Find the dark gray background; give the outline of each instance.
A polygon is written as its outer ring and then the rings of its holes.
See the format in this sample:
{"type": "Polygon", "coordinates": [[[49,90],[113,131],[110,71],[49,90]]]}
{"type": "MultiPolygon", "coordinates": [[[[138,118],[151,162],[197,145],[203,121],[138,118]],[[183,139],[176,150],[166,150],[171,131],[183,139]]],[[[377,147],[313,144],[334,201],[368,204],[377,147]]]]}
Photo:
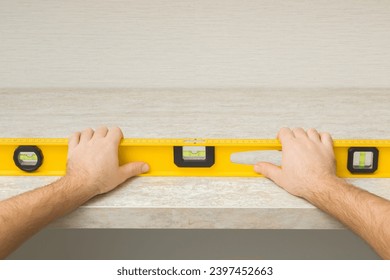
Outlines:
{"type": "Polygon", "coordinates": [[[13,259],[378,259],[377,255],[358,237],[349,230],[201,230],[121,229],[82,229],[78,230],[72,229],[67,230],[61,229],[45,229],[27,242],[8,258],[13,259]]]}

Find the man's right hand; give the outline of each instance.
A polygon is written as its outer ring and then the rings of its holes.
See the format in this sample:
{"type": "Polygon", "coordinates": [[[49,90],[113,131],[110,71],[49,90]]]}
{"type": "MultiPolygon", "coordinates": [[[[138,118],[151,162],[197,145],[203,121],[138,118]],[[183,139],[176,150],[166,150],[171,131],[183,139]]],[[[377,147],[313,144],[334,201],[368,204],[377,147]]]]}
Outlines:
{"type": "Polygon", "coordinates": [[[333,147],[333,140],[329,133],[319,133],[314,129],[310,129],[306,132],[301,128],[296,128],[292,129],[286,128],[282,128],[279,132],[277,136],[282,145],[282,163],[281,168],[268,162],[258,162],[254,167],[255,171],[262,174],[266,177],[270,179],[293,195],[308,199],[313,195],[323,190],[324,182],[342,180],[336,176],[336,165],[333,147]]]}

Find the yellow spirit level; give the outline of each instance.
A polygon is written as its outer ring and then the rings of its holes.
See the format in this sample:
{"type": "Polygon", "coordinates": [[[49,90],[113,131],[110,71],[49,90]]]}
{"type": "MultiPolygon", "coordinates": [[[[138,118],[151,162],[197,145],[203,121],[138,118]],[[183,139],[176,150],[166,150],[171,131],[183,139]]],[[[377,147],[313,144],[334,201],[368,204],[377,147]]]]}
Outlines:
{"type": "MultiPolygon", "coordinates": [[[[273,150],[280,151],[282,147],[279,141],[275,139],[122,139],[119,148],[119,158],[120,164],[133,161],[146,161],[150,166],[150,171],[142,176],[262,176],[254,172],[252,164],[239,164],[232,161],[232,155],[244,152],[273,150]]],[[[25,175],[45,176],[52,175],[64,175],[66,170],[67,150],[67,139],[57,138],[36,138],[32,139],[20,138],[0,138],[0,175],[6,176],[25,175]]],[[[390,140],[334,140],[334,149],[337,162],[337,174],[341,177],[369,178],[390,177],[390,140]]]]}

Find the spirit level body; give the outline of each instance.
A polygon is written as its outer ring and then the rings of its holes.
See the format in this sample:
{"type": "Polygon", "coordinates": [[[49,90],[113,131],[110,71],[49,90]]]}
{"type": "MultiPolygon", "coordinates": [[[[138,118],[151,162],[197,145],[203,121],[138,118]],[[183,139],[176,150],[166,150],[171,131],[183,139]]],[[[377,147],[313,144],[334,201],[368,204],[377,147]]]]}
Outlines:
{"type": "MultiPolygon", "coordinates": [[[[242,176],[247,177],[262,176],[253,171],[253,165],[232,163],[229,157],[235,153],[252,151],[273,150],[280,151],[282,147],[279,141],[275,139],[158,139],[128,138],[122,140],[119,147],[119,158],[120,164],[132,161],[146,161],[150,166],[150,171],[142,176],[242,176]],[[174,147],[192,147],[191,146],[214,147],[214,163],[208,167],[194,167],[188,166],[182,167],[175,164],[174,155],[174,147]]],[[[65,174],[67,157],[67,139],[59,138],[0,138],[0,175],[7,176],[57,176],[65,174]],[[44,158],[41,166],[35,172],[26,172],[17,167],[13,160],[15,150],[21,146],[36,146],[41,150],[44,158]]],[[[374,177],[390,177],[390,140],[334,140],[334,150],[337,162],[337,174],[341,177],[370,178],[374,177]],[[375,147],[379,152],[377,168],[373,173],[360,174],[352,173],[348,168],[348,150],[353,147],[375,147]]],[[[184,160],[188,157],[186,153],[184,160]]],[[[199,151],[197,155],[199,161],[199,151]]]]}

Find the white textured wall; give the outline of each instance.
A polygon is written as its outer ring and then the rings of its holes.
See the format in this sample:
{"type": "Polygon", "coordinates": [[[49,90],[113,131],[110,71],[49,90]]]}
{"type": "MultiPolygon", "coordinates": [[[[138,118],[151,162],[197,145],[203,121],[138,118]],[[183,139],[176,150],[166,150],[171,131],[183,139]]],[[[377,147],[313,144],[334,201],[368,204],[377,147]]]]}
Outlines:
{"type": "Polygon", "coordinates": [[[329,0],[325,1],[249,0],[114,0],[0,0],[0,87],[236,87],[390,87],[390,0],[329,0]]]}

